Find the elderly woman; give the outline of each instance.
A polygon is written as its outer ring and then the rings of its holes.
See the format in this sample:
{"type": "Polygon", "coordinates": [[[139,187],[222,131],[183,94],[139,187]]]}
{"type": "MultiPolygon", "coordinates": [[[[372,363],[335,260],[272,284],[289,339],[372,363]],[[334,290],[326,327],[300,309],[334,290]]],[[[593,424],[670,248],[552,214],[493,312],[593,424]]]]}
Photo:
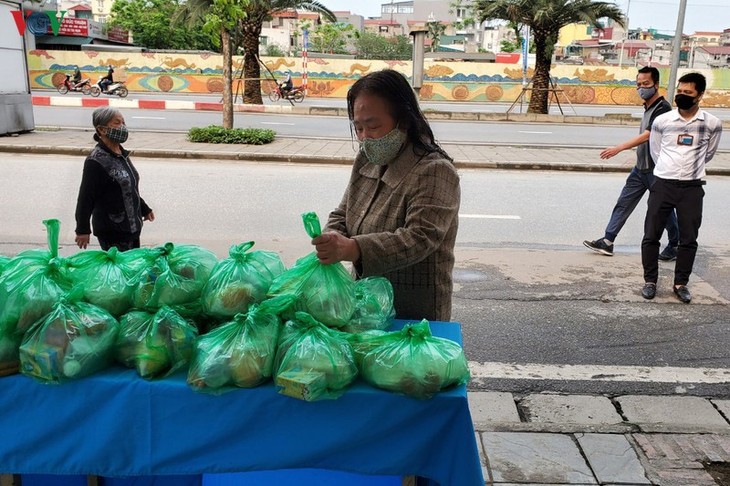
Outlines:
{"type": "Polygon", "coordinates": [[[154,221],[154,213],[141,197],[139,193],[139,175],[129,158],[129,152],[124,149],[121,144],[127,141],[128,133],[123,116],[116,108],[102,107],[93,111],[92,120],[95,131],[94,139],[98,142],[96,146],[85,160],[76,209],[76,242],[82,250],[88,246],[91,234],[90,219],[94,235],[98,238],[101,248],[105,250],[114,247],[121,251],[139,247],[143,220],[154,221]]]}
{"type": "Polygon", "coordinates": [[[404,76],[393,70],[382,70],[363,77],[352,86],[347,95],[348,114],[360,146],[346,191],[338,208],[331,213],[325,232],[312,240],[321,263],[352,261],[356,277],[383,276],[391,282],[394,289],[396,318],[450,321],[452,296],[452,276],[460,199],[459,179],[452,160],[435,141],[433,133],[420,108],[414,93],[404,76]]]}

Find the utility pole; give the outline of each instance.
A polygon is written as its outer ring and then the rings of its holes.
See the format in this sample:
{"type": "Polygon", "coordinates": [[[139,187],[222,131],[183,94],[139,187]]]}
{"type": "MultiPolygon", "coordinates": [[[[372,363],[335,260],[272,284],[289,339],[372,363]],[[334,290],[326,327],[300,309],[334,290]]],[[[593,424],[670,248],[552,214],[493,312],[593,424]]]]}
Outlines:
{"type": "Polygon", "coordinates": [[[670,72],[667,89],[668,98],[670,102],[674,99],[674,95],[676,87],[677,73],[679,63],[685,13],[687,0],[680,0],[680,2],[676,28],[672,46],[672,50],[670,72]]]}
{"type": "Polygon", "coordinates": [[[628,37],[629,33],[629,23],[630,25],[629,18],[630,4],[630,0],[628,0],[627,4],[626,19],[626,29],[624,34],[622,37],[621,46],[621,50],[619,56],[619,67],[623,67],[623,63],[624,47],[625,41],[628,37]]]}

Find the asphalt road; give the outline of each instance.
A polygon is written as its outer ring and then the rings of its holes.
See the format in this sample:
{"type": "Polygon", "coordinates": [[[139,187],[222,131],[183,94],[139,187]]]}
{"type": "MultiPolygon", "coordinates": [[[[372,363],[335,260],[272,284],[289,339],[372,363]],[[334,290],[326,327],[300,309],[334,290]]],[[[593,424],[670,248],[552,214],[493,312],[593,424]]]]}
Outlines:
{"type": "MultiPolygon", "coordinates": [[[[647,303],[638,296],[641,280],[639,246],[643,216],[637,211],[620,234],[614,258],[601,257],[585,250],[580,242],[600,236],[623,182],[623,175],[465,170],[461,172],[463,194],[457,250],[453,320],[462,322],[466,354],[471,361],[486,362],[597,365],[674,366],[686,368],[730,368],[730,325],[727,318],[730,295],[730,255],[727,245],[730,235],[726,214],[730,199],[730,180],[709,177],[699,252],[691,285],[698,297],[691,305],[678,304],[668,291],[672,265],[662,265],[660,297],[647,303]]],[[[142,194],[154,209],[158,220],[144,227],[143,244],[152,246],[167,241],[201,244],[224,258],[231,243],[256,240],[256,248],[279,251],[287,266],[312,250],[299,217],[304,211],[315,211],[323,218],[338,203],[350,173],[347,167],[291,164],[135,159],[142,178],[142,194]]],[[[0,154],[4,189],[0,195],[0,252],[7,253],[44,245],[45,234],[40,220],[55,217],[62,220],[62,254],[73,254],[73,215],[82,164],[80,157],[0,154]]],[[[651,383],[553,380],[494,379],[476,378],[471,387],[522,393],[539,389],[581,393],[685,393],[730,398],[729,385],[651,383]]]]}

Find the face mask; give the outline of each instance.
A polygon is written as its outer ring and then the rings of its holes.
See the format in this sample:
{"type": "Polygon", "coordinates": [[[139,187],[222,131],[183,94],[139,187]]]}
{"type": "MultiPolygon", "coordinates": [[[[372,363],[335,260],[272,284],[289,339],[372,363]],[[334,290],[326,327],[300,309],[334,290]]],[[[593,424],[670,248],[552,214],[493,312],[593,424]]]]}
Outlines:
{"type": "Polygon", "coordinates": [[[677,107],[683,110],[688,110],[692,108],[695,104],[696,98],[683,94],[676,95],[674,100],[677,107]]]}
{"type": "Polygon", "coordinates": [[[121,125],[118,127],[106,127],[107,129],[106,137],[113,142],[121,144],[127,141],[129,133],[126,125],[121,125]]]}
{"type": "Polygon", "coordinates": [[[651,86],[653,87],[642,87],[638,88],[638,93],[641,98],[646,101],[650,99],[656,94],[657,90],[656,86],[651,86]]]}
{"type": "Polygon", "coordinates": [[[377,165],[385,165],[394,159],[403,146],[407,138],[406,134],[397,127],[383,137],[376,139],[365,139],[360,142],[360,149],[366,157],[369,163],[377,165]]]}

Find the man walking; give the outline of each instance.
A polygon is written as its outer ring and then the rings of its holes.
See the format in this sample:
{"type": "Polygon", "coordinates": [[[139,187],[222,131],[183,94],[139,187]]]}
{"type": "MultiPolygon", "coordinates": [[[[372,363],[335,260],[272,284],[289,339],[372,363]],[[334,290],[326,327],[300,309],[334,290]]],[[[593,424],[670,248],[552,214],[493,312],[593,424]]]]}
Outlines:
{"type": "MultiPolygon", "coordinates": [[[[641,122],[639,135],[619,145],[603,150],[600,155],[602,159],[608,159],[627,149],[637,147],[637,161],[627,179],[611,215],[603,237],[592,241],[586,240],[582,243],[590,249],[600,254],[613,256],[614,240],[645,193],[650,189],[654,179],[652,172],[654,168],[654,161],[650,153],[648,142],[652,125],[657,116],[671,111],[671,105],[658,92],[659,78],[659,71],[653,67],[643,67],[638,71],[636,84],[639,95],[644,101],[645,110],[641,122]]],[[[668,218],[666,226],[669,243],[659,256],[660,259],[670,261],[675,259],[679,236],[676,217],[673,211],[668,218]]]]}
{"type": "Polygon", "coordinates": [[[641,294],[647,300],[655,297],[658,277],[658,264],[659,238],[672,211],[676,209],[680,238],[676,260],[674,278],[674,292],[681,302],[688,303],[692,300],[687,285],[696,254],[698,233],[702,220],[705,166],[713,157],[718,147],[723,125],[719,119],[698,107],[706,88],[706,79],[702,74],[693,72],[684,75],[679,80],[674,101],[678,108],[655,119],[650,136],[650,151],[656,163],[654,170],[655,181],[650,191],[642,245],[642,260],[645,282],[641,294]]]}

